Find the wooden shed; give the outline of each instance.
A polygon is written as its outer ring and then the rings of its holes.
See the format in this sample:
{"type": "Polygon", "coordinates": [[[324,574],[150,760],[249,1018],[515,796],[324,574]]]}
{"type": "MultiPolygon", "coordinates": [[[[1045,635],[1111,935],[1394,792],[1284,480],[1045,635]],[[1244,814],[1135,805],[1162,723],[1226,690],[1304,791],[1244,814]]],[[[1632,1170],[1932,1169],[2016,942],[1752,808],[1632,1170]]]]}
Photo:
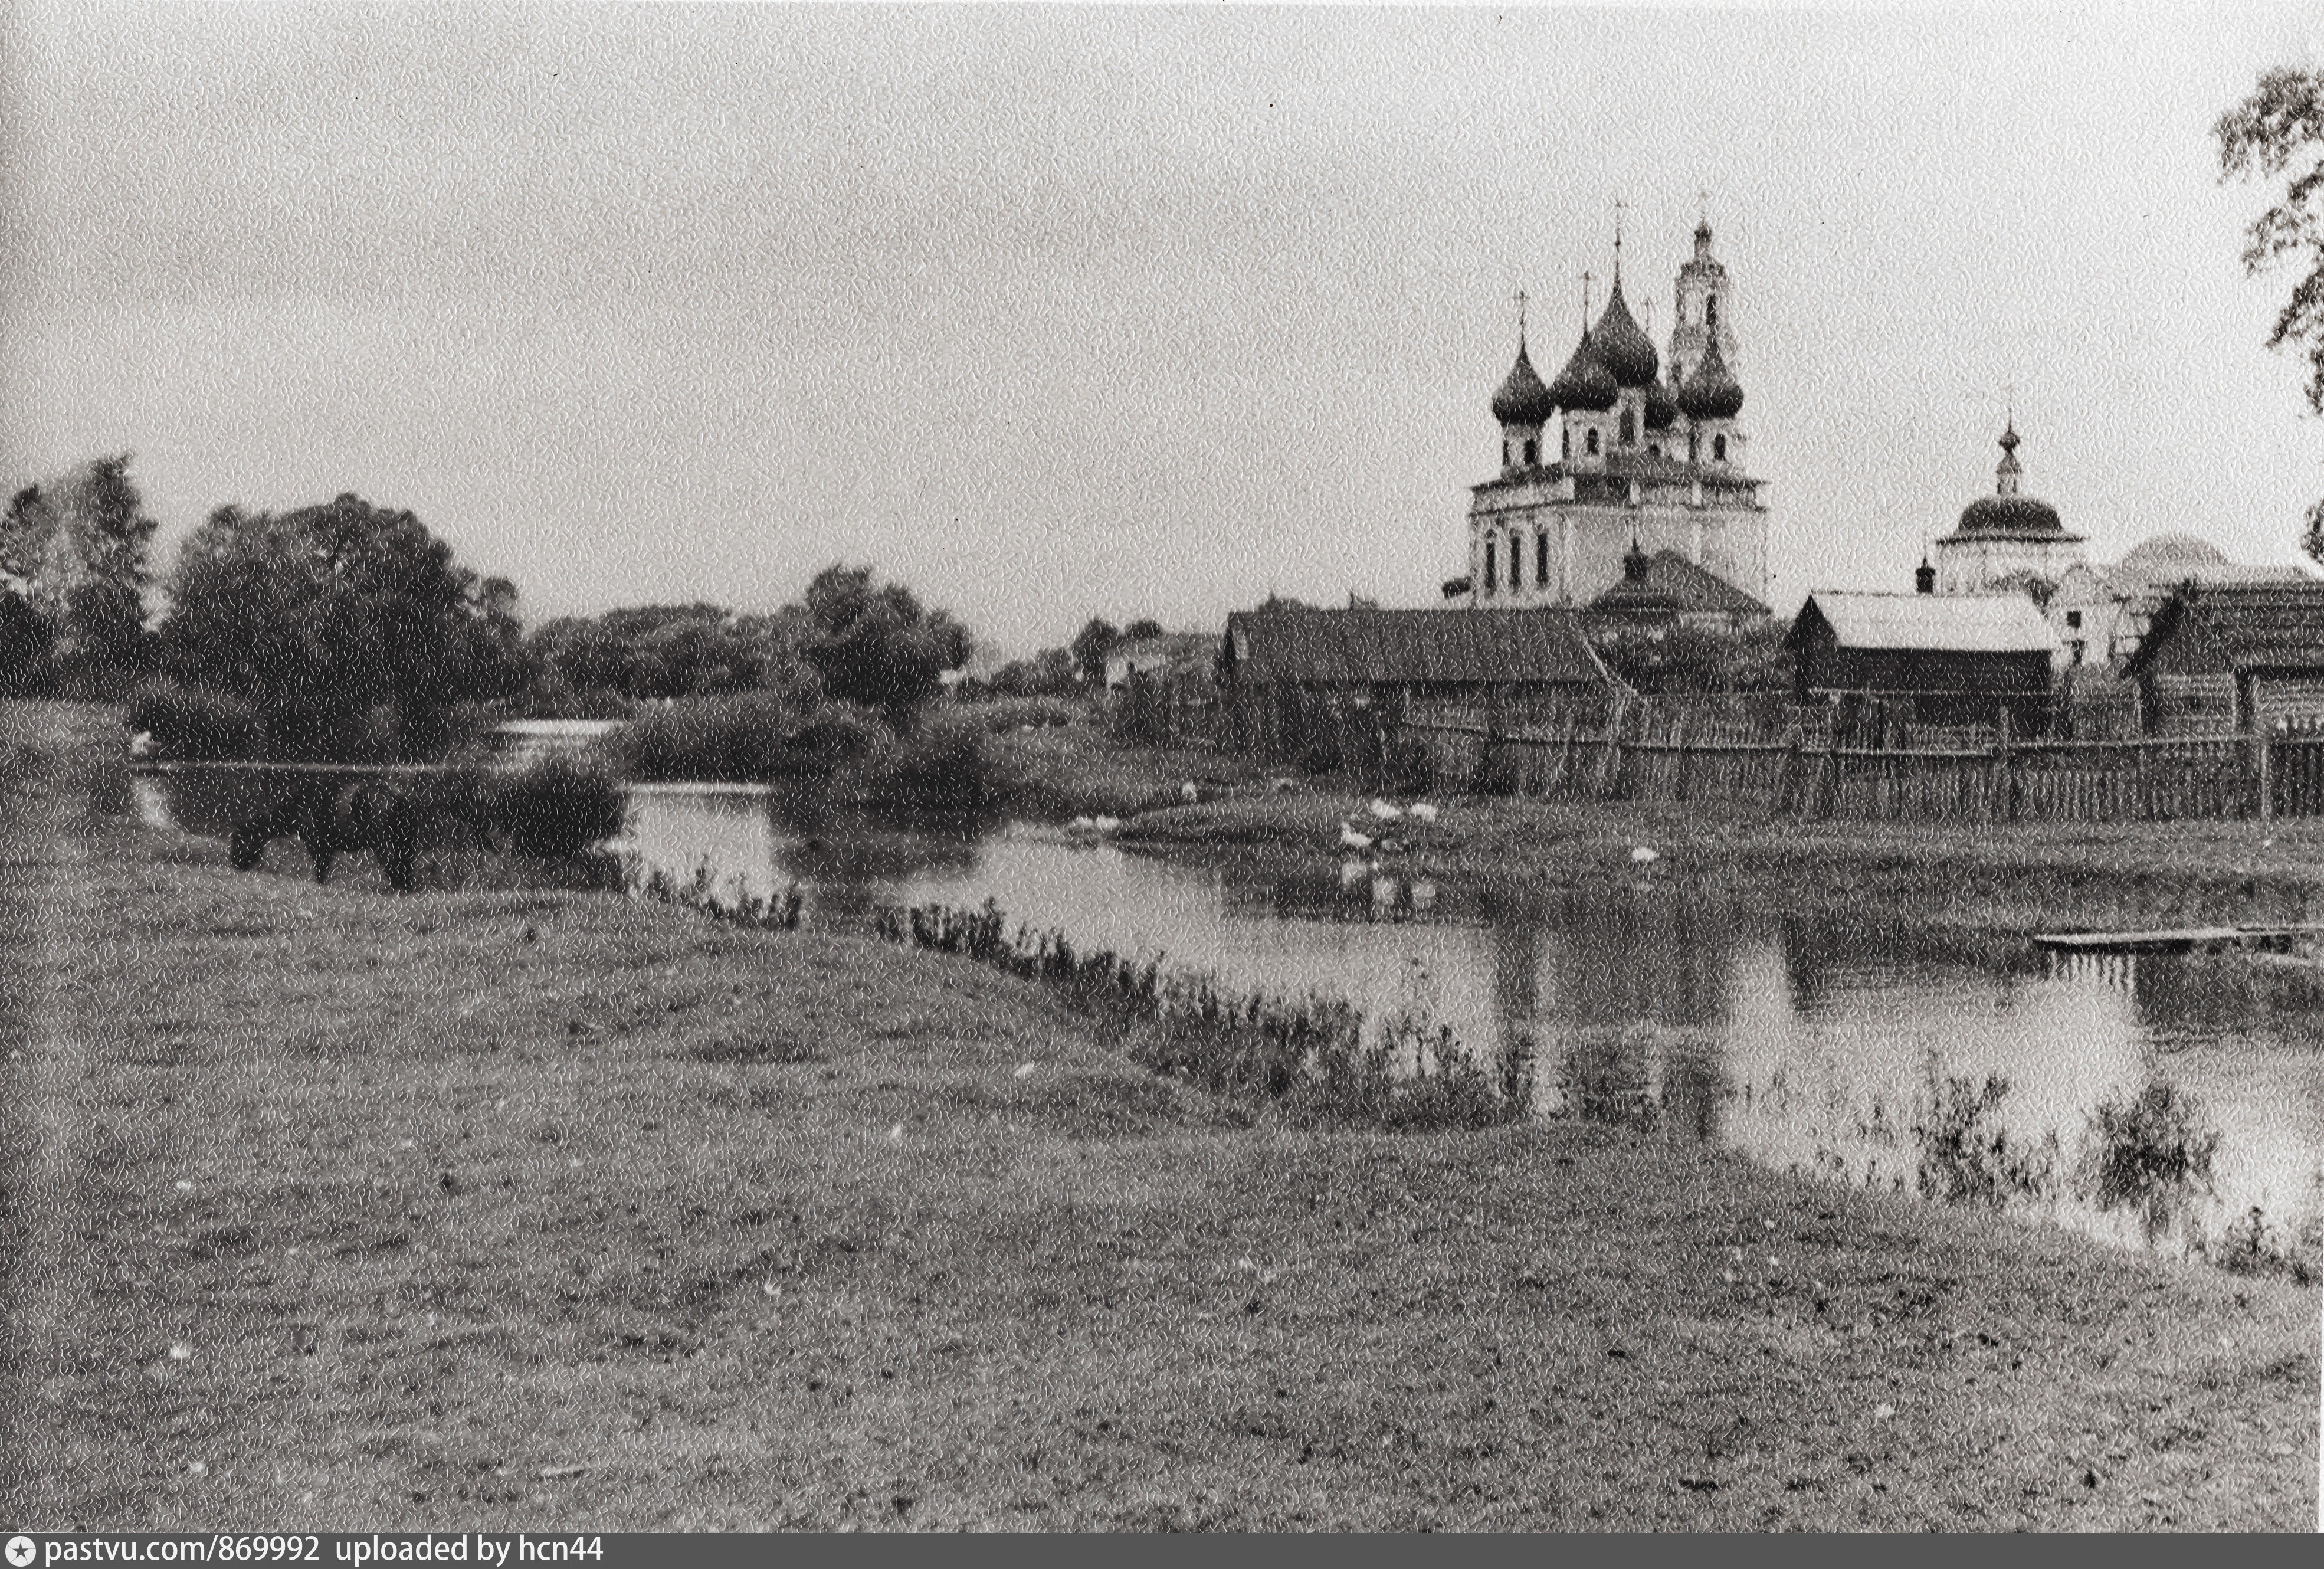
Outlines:
{"type": "Polygon", "coordinates": [[[2124,670],[2137,684],[2144,729],[2166,734],[2324,730],[2324,581],[2293,583],[2184,584],[2163,602],[2124,670]]]}
{"type": "Polygon", "coordinates": [[[1794,657],[1796,695],[1802,702],[1856,697],[1900,705],[1921,724],[1949,725],[1988,724],[2006,709],[2021,733],[2046,729],[2056,635],[2032,600],[2023,595],[1950,595],[1819,591],[1809,595],[1784,641],[1794,657]]]}
{"type": "Polygon", "coordinates": [[[1227,682],[1241,688],[1297,688],[1390,707],[1416,698],[1468,702],[1603,695],[1616,682],[1589,644],[1577,616],[1563,609],[1319,609],[1283,607],[1230,614],[1222,672],[1227,682]]]}

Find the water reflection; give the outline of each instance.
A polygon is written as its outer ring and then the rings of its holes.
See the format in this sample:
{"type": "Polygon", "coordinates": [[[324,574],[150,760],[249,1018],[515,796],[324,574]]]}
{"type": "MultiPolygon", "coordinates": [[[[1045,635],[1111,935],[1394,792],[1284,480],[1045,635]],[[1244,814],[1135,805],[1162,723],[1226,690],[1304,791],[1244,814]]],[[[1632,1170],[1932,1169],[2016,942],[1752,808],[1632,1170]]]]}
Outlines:
{"type": "Polygon", "coordinates": [[[1422,878],[1392,863],[1295,870],[1248,856],[1195,861],[1139,856],[1027,828],[896,826],[808,814],[763,794],[640,789],[626,833],[637,868],[689,881],[703,869],[725,897],[770,897],[801,884],[810,924],[857,924],[879,903],[998,904],[1014,918],[1246,990],[1340,995],[1375,1017],[1409,1011],[1434,1017],[1489,1053],[1531,1052],[1539,1111],[1632,1127],[1657,1137],[1720,1142],[1769,1166],[1913,1192],[1931,1179],[1931,1149],[1940,1150],[1935,1184],[1998,1182],[2009,1204],[2122,1244],[2182,1252],[2255,1207],[2312,1257],[2324,1241],[2324,1035],[2313,1009],[2281,1001],[2240,965],[2177,958],[2049,960],[2024,944],[1968,933],[1803,917],[1744,889],[1679,883],[1665,875],[1552,894],[1422,878]],[[2158,1080],[2193,1098],[2218,1140],[2209,1189],[2107,1210],[2073,1180],[2100,1105],[2129,1103],[2158,1080]]]}

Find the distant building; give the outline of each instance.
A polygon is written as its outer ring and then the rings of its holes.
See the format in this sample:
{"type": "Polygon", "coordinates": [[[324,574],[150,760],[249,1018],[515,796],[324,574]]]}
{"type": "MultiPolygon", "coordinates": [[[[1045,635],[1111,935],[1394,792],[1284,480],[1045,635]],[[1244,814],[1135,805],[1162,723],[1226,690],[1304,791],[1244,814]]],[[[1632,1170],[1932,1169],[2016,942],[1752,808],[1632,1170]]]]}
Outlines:
{"type": "Polygon", "coordinates": [[[2015,454],[2021,442],[2011,418],[1998,441],[2004,455],[1997,467],[1996,494],[1972,501],[1960,515],[1955,531],[1933,542],[1935,592],[1941,595],[1974,595],[2036,590],[2044,597],[2070,569],[2083,563],[2084,536],[2068,531],[2052,505],[2021,492],[2022,469],[2015,454]]]}
{"type": "Polygon", "coordinates": [[[2144,727],[2149,733],[2169,734],[2324,728],[2324,581],[2190,584],[2172,593],[2158,609],[2138,646],[2125,662],[2125,674],[2137,683],[2144,727]]]}
{"type": "Polygon", "coordinates": [[[2067,652],[2067,664],[2121,664],[2135,651],[2154,614],[2180,585],[2295,584],[2312,580],[2297,567],[2233,563],[2218,547],[2188,533],[2168,533],[2142,541],[2114,566],[2079,564],[2062,575],[2046,609],[2067,652]]]}
{"type": "Polygon", "coordinates": [[[1191,675],[1209,677],[1222,641],[1215,633],[1167,633],[1118,644],[1106,657],[1105,664],[1105,687],[1110,690],[1120,688],[1136,674],[1191,675]]]}
{"type": "Polygon", "coordinates": [[[1579,617],[1565,610],[1446,610],[1273,608],[1229,615],[1222,672],[1228,685],[1245,691],[1295,691],[1339,698],[1357,706],[1397,711],[1415,699],[1479,703],[1603,695],[1617,683],[1585,637],[1579,617]]]}
{"type": "Polygon", "coordinates": [[[1634,540],[1653,556],[1668,551],[1758,601],[1767,595],[1768,512],[1747,468],[1747,437],[1735,420],[1744,401],[1733,326],[1732,290],[1726,269],[1712,254],[1708,222],[1695,229],[1693,258],[1678,270],[1666,383],[1660,356],[1623,299],[1618,237],[1612,289],[1602,313],[1586,329],[1564,367],[1545,384],[1530,364],[1522,322],[1516,362],[1489,404],[1502,434],[1500,475],[1471,488],[1467,576],[1445,586],[1445,594],[1475,607],[1586,606],[1623,580],[1623,556],[1634,540]]]}
{"type": "Polygon", "coordinates": [[[1796,696],[1802,702],[1858,697],[1898,700],[1924,723],[1947,724],[1990,723],[1999,706],[2013,709],[2024,729],[2046,721],[2056,636],[2029,597],[2015,594],[1980,595],[1904,595],[1820,590],[1809,595],[1784,641],[1794,656],[1796,696]]]}
{"type": "Polygon", "coordinates": [[[1732,632],[1771,618],[1770,608],[1720,577],[1694,565],[1675,550],[1665,550],[1649,557],[1635,544],[1624,559],[1625,577],[1591,602],[1583,618],[1592,634],[1683,626],[1694,629],[1732,632]]]}

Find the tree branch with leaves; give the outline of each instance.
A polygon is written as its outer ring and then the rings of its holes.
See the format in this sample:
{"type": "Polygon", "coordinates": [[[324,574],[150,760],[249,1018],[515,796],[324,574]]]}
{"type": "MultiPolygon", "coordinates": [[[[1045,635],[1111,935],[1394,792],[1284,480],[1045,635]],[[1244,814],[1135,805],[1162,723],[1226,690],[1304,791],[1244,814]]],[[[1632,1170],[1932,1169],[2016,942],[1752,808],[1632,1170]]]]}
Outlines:
{"type": "MultiPolygon", "coordinates": [[[[2265,71],[2250,96],[2218,121],[2213,130],[2219,147],[2222,179],[2286,179],[2282,197],[2248,227],[2243,263],[2255,276],[2285,264],[2303,270],[2267,339],[2270,348],[2299,347],[2308,355],[2310,374],[2305,392],[2311,411],[2324,417],[2324,69],[2284,67],[2265,71]]],[[[2308,511],[2301,548],[2312,558],[2324,562],[2324,499],[2308,511]]]]}

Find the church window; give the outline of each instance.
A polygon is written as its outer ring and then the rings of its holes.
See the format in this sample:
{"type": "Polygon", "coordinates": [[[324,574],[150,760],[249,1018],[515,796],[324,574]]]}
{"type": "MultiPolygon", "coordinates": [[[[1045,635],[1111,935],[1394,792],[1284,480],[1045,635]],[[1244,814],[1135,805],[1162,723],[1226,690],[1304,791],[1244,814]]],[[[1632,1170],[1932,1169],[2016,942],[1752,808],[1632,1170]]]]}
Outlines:
{"type": "Polygon", "coordinates": [[[1725,435],[1713,436],[1713,461],[1723,462],[1727,459],[1727,443],[1725,435]]]}
{"type": "Polygon", "coordinates": [[[1484,565],[1481,580],[1487,592],[1490,593],[1496,586],[1496,544],[1489,539],[1484,547],[1484,565]]]}
{"type": "Polygon", "coordinates": [[[1522,535],[1513,531],[1508,540],[1508,586],[1514,591],[1523,586],[1523,561],[1522,535]]]}
{"type": "Polygon", "coordinates": [[[1572,431],[1570,426],[1561,431],[1561,458],[1570,459],[1572,453],[1572,431]]]}
{"type": "Polygon", "coordinates": [[[1718,322],[1718,303],[1716,294],[1706,297],[1705,307],[1705,323],[1707,327],[1716,328],[1718,322]]]}
{"type": "Polygon", "coordinates": [[[2073,629],[2080,629],[2082,623],[2080,611],[2077,609],[2066,612],[2065,620],[2068,627],[2073,629]]]}
{"type": "Polygon", "coordinates": [[[1591,428],[1585,433],[1585,449],[1587,454],[1594,456],[1600,452],[1599,431],[1594,428],[1591,428]]]}
{"type": "Polygon", "coordinates": [[[1528,438],[1524,444],[1524,463],[1528,468],[1538,465],[1538,444],[1536,439],[1528,438]]]}
{"type": "Polygon", "coordinates": [[[1505,439],[1504,446],[1504,461],[1505,466],[1513,466],[1515,462],[1514,450],[1514,444],[1505,439]]]}
{"type": "Polygon", "coordinates": [[[1549,541],[1545,531],[1537,531],[1535,537],[1536,553],[1536,586],[1545,587],[1549,580],[1549,541]]]}
{"type": "Polygon", "coordinates": [[[1636,438],[1636,424],[1634,411],[1627,408],[1622,411],[1619,424],[1619,436],[1621,446],[1634,445],[1636,438]]]}
{"type": "Polygon", "coordinates": [[[1663,456],[1662,448],[1658,443],[1650,443],[1648,447],[1649,457],[1659,457],[1663,456]]]}
{"type": "Polygon", "coordinates": [[[1692,463],[1700,461],[1699,437],[1691,431],[1688,438],[1688,462],[1692,463]]]}

